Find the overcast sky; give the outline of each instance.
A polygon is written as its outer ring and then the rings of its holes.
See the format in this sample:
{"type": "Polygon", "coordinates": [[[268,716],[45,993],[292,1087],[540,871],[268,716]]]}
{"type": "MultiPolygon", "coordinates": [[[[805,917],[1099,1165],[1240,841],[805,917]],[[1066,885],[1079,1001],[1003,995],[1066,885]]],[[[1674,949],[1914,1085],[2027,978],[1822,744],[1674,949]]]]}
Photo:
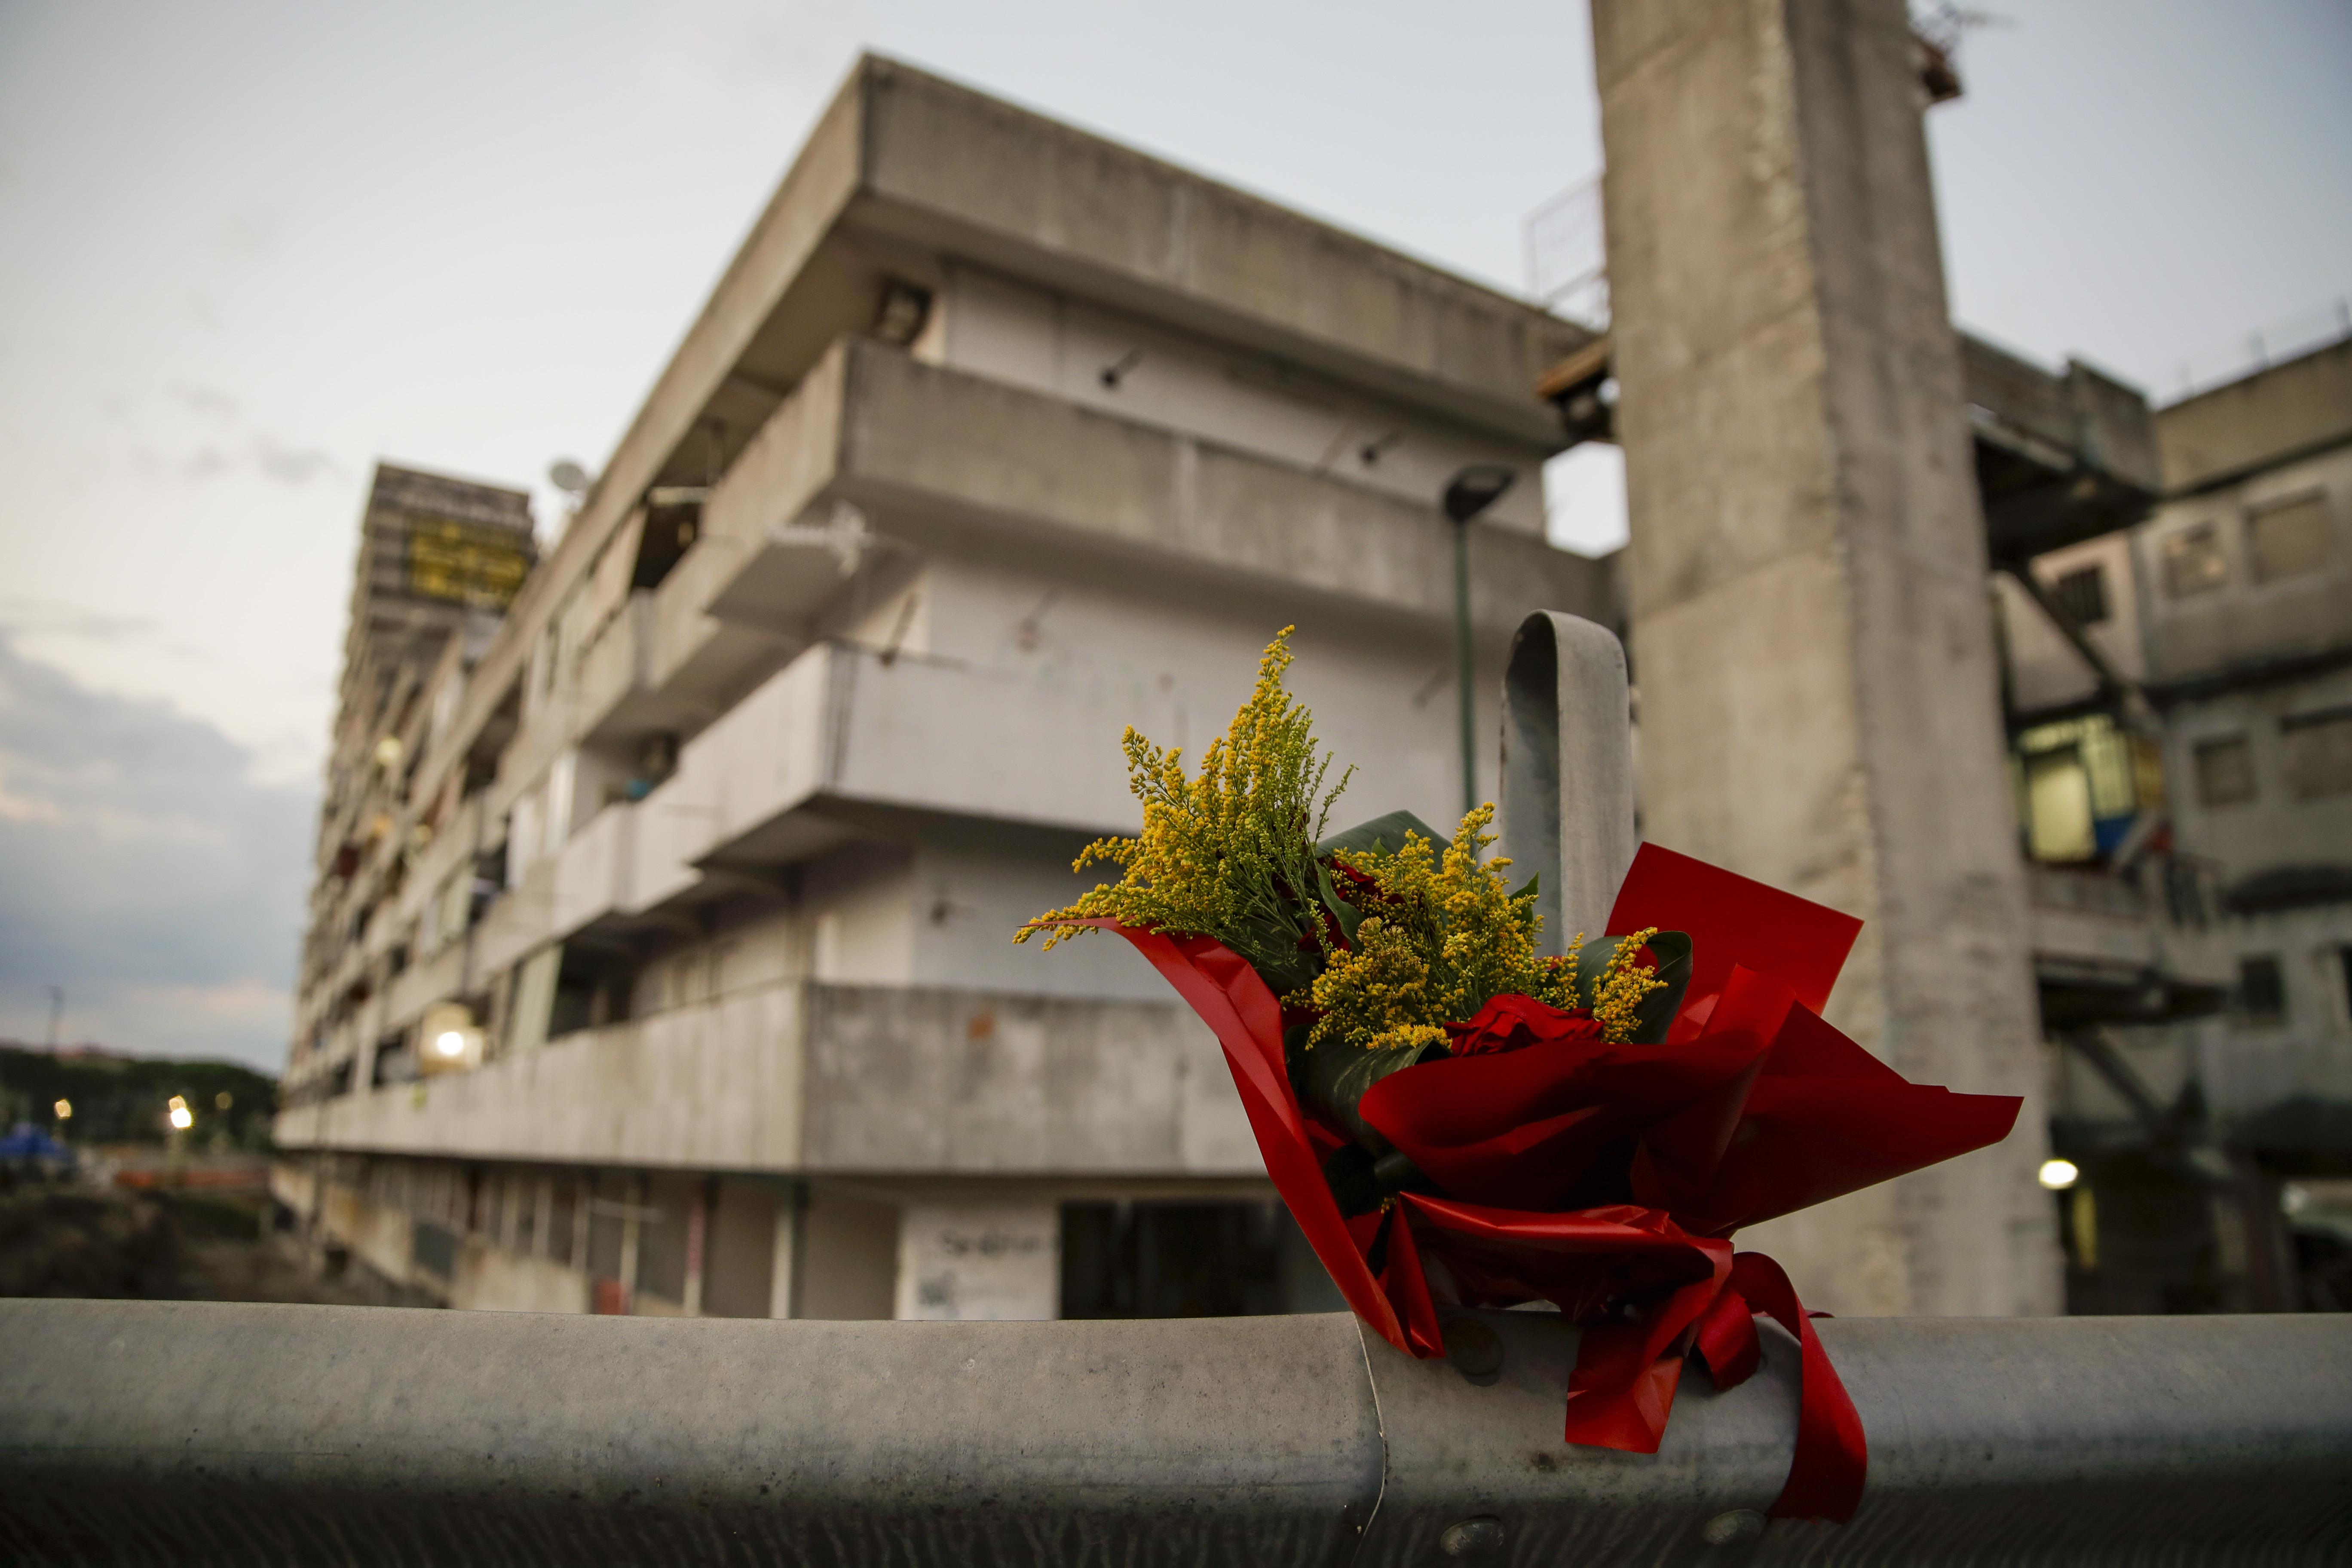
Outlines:
{"type": "MultiPolygon", "coordinates": [[[[365,476],[377,457],[508,482],[538,482],[558,455],[599,465],[858,47],[895,54],[1276,198],[1508,289],[1524,286],[1523,216],[1601,163],[1583,8],[1569,4],[105,4],[0,0],[0,1037],[42,1037],[50,983],[68,987],[67,1034],[134,1048],[280,1061],[300,885],[365,476]]],[[[1965,43],[1966,97],[1929,117],[1955,310],[1960,321],[2053,363],[2074,353],[2168,396],[2184,365],[2226,372],[2251,332],[2332,310],[2352,279],[2352,8],[2339,0],[2068,4],[2012,0],[1965,43]]],[[[1604,472],[1561,492],[1559,536],[1600,549],[1617,527],[1604,472]]]]}

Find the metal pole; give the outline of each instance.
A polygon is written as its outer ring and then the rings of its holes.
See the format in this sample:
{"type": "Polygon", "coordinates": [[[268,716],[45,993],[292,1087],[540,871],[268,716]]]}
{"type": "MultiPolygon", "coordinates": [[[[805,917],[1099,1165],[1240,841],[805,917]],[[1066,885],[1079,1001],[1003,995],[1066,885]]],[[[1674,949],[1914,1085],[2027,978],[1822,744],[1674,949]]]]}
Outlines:
{"type": "Polygon", "coordinates": [[[1477,806],[1475,681],[1468,551],[1470,527],[1466,520],[1453,525],[1455,625],[1455,652],[1463,811],[1465,816],[1477,806]]]}

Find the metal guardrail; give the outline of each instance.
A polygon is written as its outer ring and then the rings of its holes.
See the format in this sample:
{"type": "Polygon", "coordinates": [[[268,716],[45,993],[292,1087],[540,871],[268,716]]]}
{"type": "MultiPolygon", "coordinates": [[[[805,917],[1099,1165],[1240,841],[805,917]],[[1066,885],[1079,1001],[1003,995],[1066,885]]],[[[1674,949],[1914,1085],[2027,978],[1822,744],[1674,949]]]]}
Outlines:
{"type": "Polygon", "coordinates": [[[0,1302],[0,1556],[13,1563],[1895,1563],[2352,1562],[2352,1320],[2322,1317],[1824,1321],[1819,1330],[1868,1426],[1872,1469],[1861,1512],[1843,1528],[1761,1519],[1788,1468],[1795,1422],[1794,1344],[1768,1327],[1765,1371],[1727,1394],[1688,1376],[1656,1457],[1563,1447],[1559,1432],[1576,1331],[1543,1313],[1474,1313],[1500,1338],[1500,1367],[1474,1380],[1450,1362],[1412,1363],[1340,1315],[1260,1319],[963,1324],[644,1320],[285,1306],[17,1300],[0,1302]]]}

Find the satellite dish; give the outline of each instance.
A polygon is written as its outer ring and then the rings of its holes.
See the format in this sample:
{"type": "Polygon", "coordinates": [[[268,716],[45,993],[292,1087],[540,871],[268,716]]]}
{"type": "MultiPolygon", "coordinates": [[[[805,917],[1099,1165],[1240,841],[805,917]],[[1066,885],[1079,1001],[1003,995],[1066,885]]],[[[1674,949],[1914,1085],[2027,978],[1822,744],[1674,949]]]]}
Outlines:
{"type": "Polygon", "coordinates": [[[549,479],[557,489],[575,498],[585,495],[593,481],[592,478],[579,463],[567,458],[554,462],[549,469],[549,479]]]}

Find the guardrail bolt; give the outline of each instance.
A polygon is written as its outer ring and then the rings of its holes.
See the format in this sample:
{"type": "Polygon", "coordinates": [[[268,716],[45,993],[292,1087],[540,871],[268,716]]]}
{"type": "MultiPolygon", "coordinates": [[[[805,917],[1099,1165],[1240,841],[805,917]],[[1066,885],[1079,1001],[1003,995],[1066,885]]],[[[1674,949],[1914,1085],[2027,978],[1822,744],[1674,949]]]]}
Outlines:
{"type": "Polygon", "coordinates": [[[1440,1549],[1449,1560],[1465,1561],[1482,1558],[1500,1549],[1505,1541],[1505,1529],[1500,1520],[1492,1516],[1479,1516],[1460,1521],[1449,1527],[1440,1538],[1440,1549]]]}
{"type": "Polygon", "coordinates": [[[1761,1534],[1766,1523],[1764,1516],[1754,1510],[1739,1509],[1727,1511],[1712,1518],[1703,1526],[1700,1532],[1702,1540],[1709,1545],[1719,1546],[1754,1538],[1761,1534]]]}

